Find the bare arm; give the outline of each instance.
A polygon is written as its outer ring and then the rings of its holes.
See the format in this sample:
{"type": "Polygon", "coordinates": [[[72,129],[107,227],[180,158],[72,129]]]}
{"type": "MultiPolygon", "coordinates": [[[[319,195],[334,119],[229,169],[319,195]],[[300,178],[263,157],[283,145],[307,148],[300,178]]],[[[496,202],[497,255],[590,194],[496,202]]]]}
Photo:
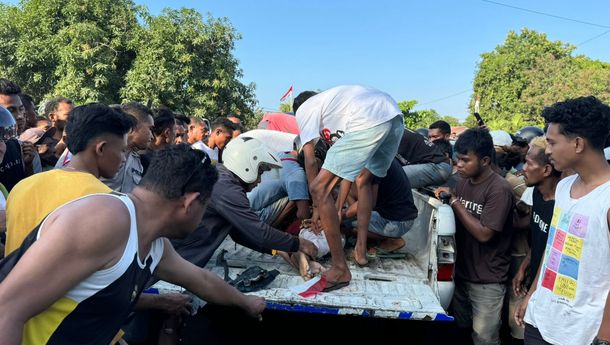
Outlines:
{"type": "Polygon", "coordinates": [[[45,310],[81,281],[96,271],[113,265],[120,257],[129,233],[129,214],[120,201],[116,200],[100,200],[92,203],[91,199],[102,199],[102,197],[94,197],[67,206],[65,211],[51,216],[45,225],[41,236],[27,251],[0,285],[0,310],[9,311],[0,313],[0,344],[17,344],[21,342],[22,329],[27,320],[45,310]],[[91,207],[95,207],[96,213],[90,212],[91,207]]]}
{"type": "Polygon", "coordinates": [[[265,308],[265,303],[263,298],[245,295],[224,281],[214,273],[198,267],[185,260],[176,253],[169,241],[165,239],[165,243],[163,256],[154,274],[161,279],[181,286],[192,292],[199,297],[211,303],[228,306],[234,306],[244,309],[250,316],[255,317],[259,316],[265,308]]]}
{"type": "MultiPolygon", "coordinates": [[[[351,218],[356,216],[357,212],[358,200],[356,200],[352,203],[351,203],[347,210],[346,210],[344,214],[345,218],[351,218]]],[[[377,199],[379,186],[378,184],[373,184],[372,186],[373,208],[375,207],[377,199]]]]}
{"type": "Polygon", "coordinates": [[[297,200],[295,201],[297,208],[297,218],[302,219],[300,220],[309,219],[311,216],[310,204],[309,200],[297,200]]]}
{"type": "Polygon", "coordinates": [[[526,312],[527,306],[531,297],[536,290],[541,270],[542,265],[544,260],[541,260],[539,266],[537,270],[536,276],[528,292],[519,305],[515,311],[514,317],[515,321],[518,325],[522,327],[525,325],[524,321],[524,317],[526,312]]]}
{"type": "Polygon", "coordinates": [[[318,174],[320,169],[315,158],[314,141],[312,140],[304,145],[302,149],[304,156],[304,166],[309,186],[311,187],[314,180],[318,174]]]}
{"type": "Polygon", "coordinates": [[[464,206],[454,196],[450,199],[450,203],[455,214],[455,215],[464,226],[467,231],[481,243],[485,243],[489,241],[494,235],[495,231],[481,224],[480,220],[476,218],[468,212],[464,206]]]}
{"type": "Polygon", "coordinates": [[[526,274],[526,270],[529,268],[531,260],[531,249],[530,249],[521,264],[519,268],[517,273],[513,279],[512,283],[512,287],[515,295],[519,296],[523,295],[527,292],[527,288],[525,287],[523,283],[525,279],[526,274]]]}
{"type": "MultiPolygon", "coordinates": [[[[605,306],[601,325],[597,335],[598,339],[603,340],[610,341],[610,292],[607,297],[605,306]]],[[[610,209],[607,215],[607,221],[610,230],[610,209]]]]}

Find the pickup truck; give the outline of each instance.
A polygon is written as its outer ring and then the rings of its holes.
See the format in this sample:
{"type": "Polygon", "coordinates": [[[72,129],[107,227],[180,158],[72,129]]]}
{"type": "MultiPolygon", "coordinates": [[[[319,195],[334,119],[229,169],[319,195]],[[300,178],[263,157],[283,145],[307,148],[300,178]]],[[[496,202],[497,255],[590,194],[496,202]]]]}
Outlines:
{"type": "MultiPolygon", "coordinates": [[[[228,237],[219,248],[206,267],[221,276],[225,274],[225,268],[217,265],[217,257],[223,253],[228,267],[229,277],[235,277],[249,267],[258,266],[267,270],[278,270],[279,274],[265,289],[251,293],[266,298],[268,309],[302,313],[313,313],[343,315],[358,315],[367,317],[437,321],[450,321],[454,319],[446,313],[454,291],[453,277],[455,257],[455,221],[452,209],[424,191],[413,190],[414,200],[418,210],[418,215],[411,230],[404,235],[407,245],[401,250],[407,253],[403,259],[371,259],[367,267],[360,267],[353,262],[348,262],[352,275],[352,280],[348,287],[326,293],[322,293],[306,298],[294,292],[294,287],[304,284],[302,276],[280,257],[262,254],[236,244],[228,237]]],[[[157,282],[151,289],[160,293],[183,292],[183,288],[164,282],[157,282]]]]}

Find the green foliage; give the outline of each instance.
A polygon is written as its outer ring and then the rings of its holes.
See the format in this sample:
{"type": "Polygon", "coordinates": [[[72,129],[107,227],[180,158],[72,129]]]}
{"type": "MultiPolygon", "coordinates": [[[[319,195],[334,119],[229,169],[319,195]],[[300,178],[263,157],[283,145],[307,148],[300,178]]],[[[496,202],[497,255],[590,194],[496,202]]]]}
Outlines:
{"type": "MultiPolygon", "coordinates": [[[[594,95],[607,102],[610,98],[610,65],[599,61],[594,61],[582,56],[572,57],[574,46],[558,41],[552,42],[548,40],[545,34],[523,28],[520,34],[511,31],[503,44],[498,46],[494,51],[482,54],[482,60],[475,75],[473,99],[471,103],[471,114],[474,112],[474,97],[480,96],[480,113],[490,129],[501,129],[513,132],[526,125],[542,125],[540,114],[544,107],[565,99],[585,95],[594,95]]],[[[470,115],[464,123],[469,126],[477,125],[474,117],[470,115]]]]}
{"type": "Polygon", "coordinates": [[[246,131],[250,130],[255,129],[257,128],[265,113],[262,109],[258,108],[253,113],[253,114],[245,118],[245,120],[241,124],[245,127],[246,131]]]}
{"type": "Polygon", "coordinates": [[[98,101],[108,103],[119,103],[134,100],[167,106],[182,113],[213,118],[231,113],[240,114],[243,119],[253,115],[256,104],[254,93],[255,84],[245,85],[239,81],[243,74],[233,54],[234,42],[241,37],[226,19],[217,19],[210,16],[205,19],[192,9],[164,10],[160,16],[151,16],[145,8],[136,6],[132,0],[24,0],[17,6],[0,5],[0,74],[18,83],[38,101],[57,95],[69,97],[80,103],[98,101]]]}
{"type": "Polygon", "coordinates": [[[397,103],[402,112],[404,117],[405,126],[410,129],[427,128],[434,122],[439,120],[443,120],[447,122],[452,126],[456,126],[460,124],[459,119],[451,116],[445,116],[441,117],[435,109],[427,109],[414,111],[413,109],[417,104],[417,100],[405,100],[397,103]]]}
{"type": "Polygon", "coordinates": [[[448,123],[449,123],[450,126],[458,126],[460,125],[460,121],[458,118],[451,116],[446,115],[448,116],[444,116],[440,119],[442,120],[448,123]]]}
{"type": "Polygon", "coordinates": [[[290,103],[281,103],[279,107],[279,111],[282,112],[287,113],[292,112],[292,104],[290,103]]]}

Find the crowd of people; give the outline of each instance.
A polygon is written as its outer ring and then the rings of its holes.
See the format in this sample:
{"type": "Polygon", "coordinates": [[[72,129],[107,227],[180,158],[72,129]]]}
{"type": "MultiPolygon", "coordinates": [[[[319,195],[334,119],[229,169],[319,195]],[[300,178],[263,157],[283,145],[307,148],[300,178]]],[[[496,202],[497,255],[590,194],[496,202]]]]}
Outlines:
{"type": "MultiPolygon", "coordinates": [[[[307,279],[318,273],[324,275],[324,293],[348,286],[352,278],[348,261],[366,267],[373,256],[404,258],[405,238],[418,215],[411,189],[429,189],[439,198],[447,198],[456,218],[456,247],[455,292],[450,310],[465,339],[476,344],[499,344],[502,319],[508,324],[513,341],[528,344],[607,344],[610,339],[610,211],[610,167],[607,163],[610,127],[610,108],[592,96],[559,102],[544,109],[545,130],[529,126],[514,135],[481,127],[468,129],[453,142],[450,124],[438,120],[423,133],[405,128],[402,113],[393,97],[382,91],[358,85],[342,85],[322,92],[304,91],[293,100],[293,114],[274,114],[263,119],[258,129],[246,131],[237,115],[225,114],[211,121],[197,116],[188,117],[163,107],[154,110],[136,101],[114,106],[95,103],[79,105],[62,96],[41,103],[40,107],[12,81],[0,77],[0,224],[4,257],[0,265],[0,344],[90,343],[107,344],[177,343],[183,318],[191,318],[191,297],[184,294],[154,294],[145,290],[158,280],[175,283],[209,303],[237,307],[253,318],[259,318],[265,307],[265,299],[244,294],[204,267],[228,235],[239,244],[265,254],[281,256],[307,279]],[[319,258],[330,255],[330,268],[316,263],[319,258]]],[[[189,325],[205,328],[205,310],[189,325]]]]}

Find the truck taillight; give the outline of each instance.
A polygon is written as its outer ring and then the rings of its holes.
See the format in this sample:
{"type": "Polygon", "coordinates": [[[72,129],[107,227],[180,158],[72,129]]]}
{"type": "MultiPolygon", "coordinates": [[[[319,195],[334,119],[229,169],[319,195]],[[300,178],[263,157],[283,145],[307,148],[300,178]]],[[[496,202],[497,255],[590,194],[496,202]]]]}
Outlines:
{"type": "Polygon", "coordinates": [[[437,281],[453,281],[454,273],[454,264],[439,264],[438,266],[437,281]]]}
{"type": "Polygon", "coordinates": [[[455,240],[453,236],[438,236],[437,253],[437,266],[438,270],[437,277],[437,281],[453,281],[454,274],[455,252],[455,240]]]}

